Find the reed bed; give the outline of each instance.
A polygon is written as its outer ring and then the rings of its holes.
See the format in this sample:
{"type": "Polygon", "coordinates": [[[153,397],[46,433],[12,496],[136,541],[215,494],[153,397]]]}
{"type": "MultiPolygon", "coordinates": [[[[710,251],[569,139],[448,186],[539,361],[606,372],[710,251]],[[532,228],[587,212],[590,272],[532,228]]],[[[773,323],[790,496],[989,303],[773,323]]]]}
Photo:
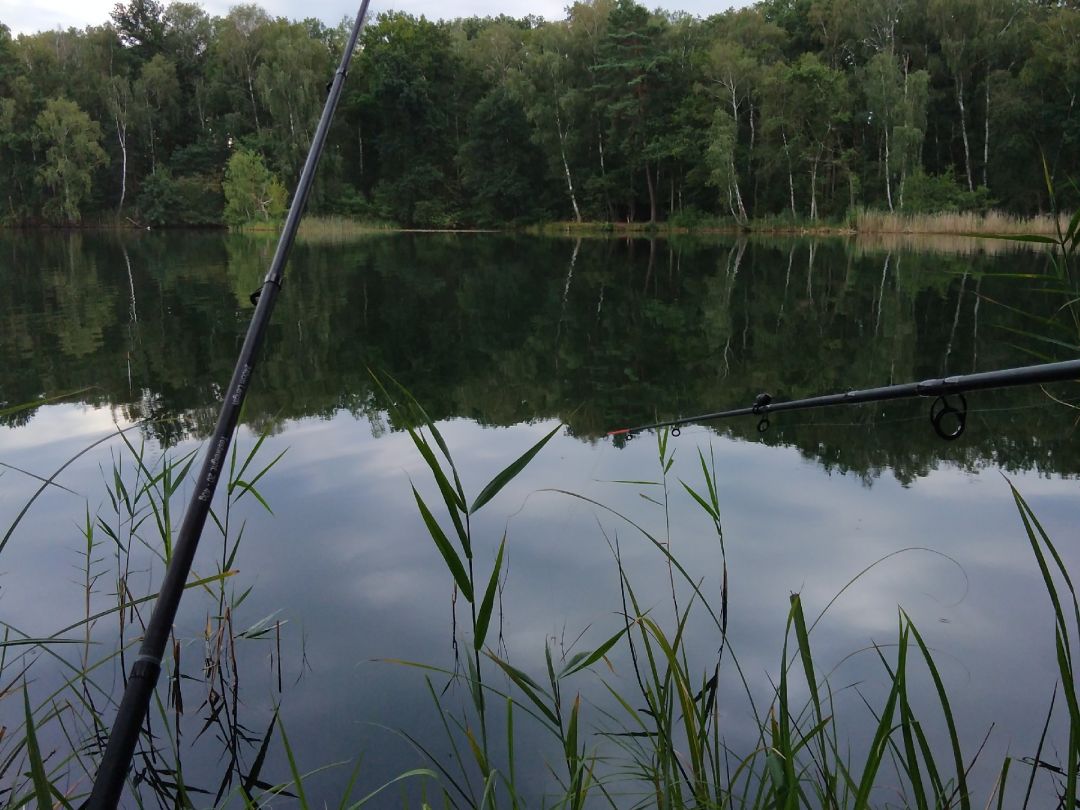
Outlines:
{"type": "Polygon", "coordinates": [[[965,235],[996,235],[1019,236],[1034,234],[1056,236],[1069,228],[1070,214],[1061,213],[1056,217],[1046,214],[1030,217],[1020,217],[998,211],[990,211],[985,213],[963,212],[944,212],[929,214],[911,214],[864,209],[856,215],[855,228],[861,234],[911,234],[934,235],[942,234],[965,235]]]}
{"type": "MultiPolygon", "coordinates": [[[[382,221],[361,219],[338,215],[326,216],[309,216],[303,217],[297,233],[297,240],[305,242],[319,244],[331,244],[350,241],[376,234],[384,234],[399,230],[393,225],[382,221]]],[[[232,228],[234,231],[253,234],[264,234],[277,236],[281,230],[281,222],[256,222],[232,228]]]]}
{"type": "Polygon", "coordinates": [[[340,216],[305,216],[301,222],[297,236],[300,241],[321,244],[349,241],[375,234],[383,234],[391,232],[394,228],[391,224],[376,220],[363,220],[340,216]]]}
{"type": "Polygon", "coordinates": [[[1034,250],[1045,250],[1045,245],[1007,239],[989,238],[983,236],[940,233],[932,234],[903,232],[859,231],[849,241],[854,247],[856,257],[869,253],[902,252],[929,253],[959,256],[994,256],[1034,250]]]}

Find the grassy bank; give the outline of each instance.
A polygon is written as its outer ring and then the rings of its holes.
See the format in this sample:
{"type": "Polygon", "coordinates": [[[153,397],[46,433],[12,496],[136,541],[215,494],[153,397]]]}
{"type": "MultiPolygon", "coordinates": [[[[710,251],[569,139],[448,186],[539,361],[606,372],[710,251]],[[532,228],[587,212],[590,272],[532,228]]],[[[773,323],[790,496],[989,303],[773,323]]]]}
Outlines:
{"type": "Polygon", "coordinates": [[[864,209],[858,213],[855,219],[855,230],[861,233],[891,234],[950,235],[1012,235],[1035,234],[1053,236],[1068,230],[1070,215],[1063,213],[1056,218],[1048,214],[1031,217],[1021,217],[998,211],[989,211],[985,213],[961,212],[944,212],[932,214],[916,214],[894,213],[864,209]]]}
{"type": "MultiPolygon", "coordinates": [[[[963,212],[942,212],[930,214],[910,214],[863,209],[852,216],[837,220],[813,220],[779,216],[761,217],[741,224],[729,217],[677,216],[663,222],[553,221],[512,228],[438,228],[404,227],[390,221],[354,218],[340,215],[307,215],[301,221],[298,240],[330,243],[395,232],[446,233],[514,232],[545,236],[605,237],[620,236],[665,236],[673,234],[717,234],[722,235],[761,234],[783,236],[853,236],[857,234],[924,236],[951,236],[1035,234],[1053,236],[1068,229],[1070,216],[1062,212],[1056,220],[1050,215],[1023,217],[997,211],[983,213],[963,212]]],[[[149,226],[132,220],[113,217],[84,222],[77,226],[29,226],[29,230],[150,230],[149,226]]],[[[279,234],[283,223],[275,221],[259,221],[231,227],[234,232],[260,234],[279,234]]]]}
{"type": "Polygon", "coordinates": [[[953,236],[1038,234],[1052,236],[1067,230],[1070,216],[1062,212],[1056,220],[1050,215],[1022,217],[998,211],[982,213],[964,212],[943,212],[928,214],[909,214],[863,209],[853,216],[838,220],[813,220],[779,216],[756,218],[741,224],[730,218],[695,218],[691,220],[677,217],[670,221],[657,223],[596,222],[554,222],[528,227],[527,232],[548,235],[640,235],[678,233],[711,233],[728,234],[751,233],[782,235],[819,235],[848,236],[859,234],[949,235],[953,236]]]}
{"type": "MultiPolygon", "coordinates": [[[[315,243],[331,243],[347,241],[375,234],[385,234],[399,229],[393,224],[376,220],[364,220],[342,216],[309,216],[302,217],[297,235],[297,240],[315,243]]],[[[264,234],[280,234],[283,223],[272,221],[266,222],[254,222],[239,226],[233,226],[230,230],[241,233],[264,234]]]]}

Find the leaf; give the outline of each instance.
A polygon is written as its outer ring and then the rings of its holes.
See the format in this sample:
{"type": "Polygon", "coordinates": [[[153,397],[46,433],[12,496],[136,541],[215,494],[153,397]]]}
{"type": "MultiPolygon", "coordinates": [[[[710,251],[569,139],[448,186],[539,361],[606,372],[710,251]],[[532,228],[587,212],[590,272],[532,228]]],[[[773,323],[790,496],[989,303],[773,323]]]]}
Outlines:
{"type": "Polygon", "coordinates": [[[620,639],[627,632],[625,626],[591,653],[585,653],[580,660],[577,655],[569,662],[567,666],[559,675],[560,679],[576,673],[591,666],[601,659],[620,639]]]}
{"type": "Polygon", "coordinates": [[[711,505],[706,502],[699,494],[686,483],[680,479],[680,483],[691,496],[706,512],[709,516],[715,520],[719,520],[719,517],[711,505]]]}
{"type": "Polygon", "coordinates": [[[281,735],[293,781],[296,787],[299,806],[304,810],[308,810],[309,807],[303,787],[303,779],[296,762],[293,751],[287,737],[283,721],[278,714],[278,727],[281,735]]]}
{"type": "Polygon", "coordinates": [[[929,649],[918,630],[905,613],[907,628],[916,642],[930,672],[947,727],[950,742],[956,771],[957,787],[961,809],[970,810],[970,800],[962,754],[956,726],[944,684],[929,649]]]}
{"type": "Polygon", "coordinates": [[[1000,330],[1032,339],[1033,340],[1063,348],[1072,353],[1080,350],[1078,346],[1067,342],[1002,325],[994,325],[1000,330]]]}
{"type": "MultiPolygon", "coordinates": [[[[453,489],[424,436],[412,428],[407,429],[415,445],[428,465],[439,488],[467,558],[472,558],[471,542],[467,531],[462,523],[459,512],[465,512],[466,504],[463,496],[453,489]]],[[[433,429],[434,425],[429,425],[429,429],[433,429]]]]}
{"type": "Polygon", "coordinates": [[[49,784],[39,747],[26,684],[23,688],[27,752],[30,762],[35,794],[39,808],[48,808],[52,807],[49,784]]]}
{"type": "Polygon", "coordinates": [[[564,740],[564,752],[572,773],[576,768],[577,756],[578,720],[581,699],[578,693],[573,703],[567,731],[564,740]]]}
{"type": "Polygon", "coordinates": [[[465,733],[469,747],[474,757],[481,772],[486,778],[490,771],[490,766],[480,746],[477,742],[470,728],[466,728],[465,733]]]}
{"type": "Polygon", "coordinates": [[[1063,239],[1067,242],[1074,241],[1080,233],[1080,208],[1074,214],[1071,219],[1063,239]]]}
{"type": "Polygon", "coordinates": [[[259,777],[272,736],[273,730],[278,718],[278,710],[275,708],[270,722],[250,770],[241,787],[245,799],[252,801],[252,791],[259,782],[259,777]]]}
{"type": "Polygon", "coordinates": [[[548,695],[531,677],[490,653],[486,653],[488,657],[498,665],[518,687],[555,727],[559,727],[559,720],[549,707],[541,700],[540,695],[548,695]]]}
{"type": "Polygon", "coordinates": [[[489,625],[503,559],[506,541],[506,534],[504,533],[497,555],[493,570],[486,589],[479,611],[474,631],[474,645],[477,650],[482,649],[489,625]]]}
{"type": "Polygon", "coordinates": [[[387,788],[401,781],[417,777],[423,777],[431,779],[437,779],[438,775],[432,770],[425,768],[417,768],[401,773],[383,784],[357,802],[349,806],[348,810],[356,810],[364,805],[387,788]]]}
{"type": "Polygon", "coordinates": [[[412,490],[418,506],[430,534],[449,569],[459,589],[468,602],[473,603],[473,592],[472,587],[463,565],[448,539],[414,486],[412,490]]]}
{"type": "Polygon", "coordinates": [[[444,439],[431,419],[405,386],[387,374],[405,399],[405,410],[392,398],[379,377],[373,370],[368,369],[369,373],[391,412],[405,425],[410,437],[431,471],[439,488],[467,558],[472,559],[471,541],[458,513],[466,513],[467,503],[457,470],[444,439]],[[452,486],[424,435],[417,427],[418,422],[429,430],[450,467],[455,482],[452,486]]]}
{"type": "Polygon", "coordinates": [[[470,514],[474,514],[487,503],[508,483],[519,473],[523,470],[532,459],[564,425],[560,424],[520,457],[492,479],[476,498],[470,509],[470,514]]]}

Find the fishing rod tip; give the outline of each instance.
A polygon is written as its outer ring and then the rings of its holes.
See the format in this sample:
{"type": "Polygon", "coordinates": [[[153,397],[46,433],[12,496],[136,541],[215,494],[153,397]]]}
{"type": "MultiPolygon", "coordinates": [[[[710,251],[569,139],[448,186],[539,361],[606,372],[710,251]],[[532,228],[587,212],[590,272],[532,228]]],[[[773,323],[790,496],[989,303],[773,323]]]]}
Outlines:
{"type": "Polygon", "coordinates": [[[619,435],[625,435],[631,432],[631,428],[625,428],[609,431],[607,434],[608,437],[611,437],[619,435]]]}

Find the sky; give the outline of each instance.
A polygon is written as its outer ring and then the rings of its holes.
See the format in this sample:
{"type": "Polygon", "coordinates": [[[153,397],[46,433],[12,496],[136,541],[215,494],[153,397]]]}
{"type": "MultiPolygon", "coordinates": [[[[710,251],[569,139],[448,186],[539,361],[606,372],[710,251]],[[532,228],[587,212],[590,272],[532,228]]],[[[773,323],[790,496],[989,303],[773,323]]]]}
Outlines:
{"type": "MultiPolygon", "coordinates": [[[[116,0],[0,0],[0,21],[8,26],[14,35],[53,29],[103,24],[107,20],[116,0]]],[[[561,19],[569,0],[399,0],[371,0],[372,13],[393,9],[434,18],[449,18],[506,14],[517,18],[532,14],[549,19],[561,19]]],[[[358,0],[257,0],[258,4],[274,15],[295,19],[315,16],[330,24],[337,24],[344,16],[353,17],[358,7],[358,0]]],[[[750,0],[645,0],[644,5],[688,12],[695,15],[704,16],[751,4],[750,0]]],[[[212,15],[223,15],[232,6],[238,4],[233,0],[205,0],[200,4],[212,15]]]]}

